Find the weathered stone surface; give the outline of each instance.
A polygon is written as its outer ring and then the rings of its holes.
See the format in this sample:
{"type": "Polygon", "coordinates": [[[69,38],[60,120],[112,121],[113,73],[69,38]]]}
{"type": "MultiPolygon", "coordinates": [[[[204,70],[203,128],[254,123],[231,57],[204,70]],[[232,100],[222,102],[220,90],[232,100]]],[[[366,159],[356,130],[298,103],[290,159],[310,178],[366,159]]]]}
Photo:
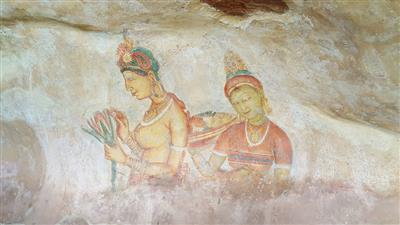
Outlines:
{"type": "Polygon", "coordinates": [[[24,120],[36,133],[47,161],[45,183],[31,212],[25,219],[25,223],[54,223],[68,215],[80,215],[95,223],[190,223],[344,223],[398,223],[398,211],[387,213],[384,209],[398,209],[399,163],[399,32],[398,28],[399,6],[398,1],[287,1],[290,9],[285,14],[256,13],[244,18],[226,15],[199,1],[123,1],[119,2],[67,1],[3,1],[1,9],[1,121],[24,120]],[[217,196],[201,189],[197,192],[178,190],[152,192],[145,187],[126,191],[114,196],[100,194],[109,188],[109,164],[105,161],[102,146],[83,133],[80,128],[86,116],[97,110],[112,106],[127,112],[130,120],[135,124],[141,117],[148,104],[134,100],[124,91],[123,81],[116,64],[115,50],[122,38],[122,28],[128,28],[128,35],[139,44],[151,49],[161,64],[161,78],[167,90],[175,92],[185,103],[192,114],[210,110],[232,112],[229,102],[224,98],[223,89],[225,78],[223,67],[223,56],[226,50],[231,49],[239,53],[262,83],[274,109],[271,118],[289,134],[294,148],[294,165],[293,176],[297,188],[285,196],[267,201],[222,199],[223,208],[218,206],[217,196]],[[335,183],[344,184],[348,189],[326,187],[335,183]],[[234,218],[226,216],[234,210],[234,218]],[[194,201],[198,206],[188,207],[194,201]],[[109,211],[117,207],[115,214],[109,211]]]}
{"type": "Polygon", "coordinates": [[[1,222],[7,223],[22,222],[35,202],[41,189],[45,177],[46,163],[45,157],[35,132],[26,122],[19,120],[0,123],[1,151],[0,182],[0,203],[1,201],[0,214],[1,222]]]}

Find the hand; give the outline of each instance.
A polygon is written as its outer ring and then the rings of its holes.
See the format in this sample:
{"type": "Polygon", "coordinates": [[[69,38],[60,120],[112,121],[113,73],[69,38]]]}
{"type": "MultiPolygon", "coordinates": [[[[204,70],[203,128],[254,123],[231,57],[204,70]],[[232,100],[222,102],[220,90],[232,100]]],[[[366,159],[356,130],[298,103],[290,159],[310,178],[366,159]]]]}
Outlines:
{"type": "Polygon", "coordinates": [[[104,145],[105,157],[108,160],[112,160],[118,163],[126,164],[126,163],[128,160],[128,155],[124,152],[121,144],[119,140],[117,138],[117,143],[112,146],[106,145],[104,145]]]}
{"type": "Polygon", "coordinates": [[[275,197],[287,192],[289,190],[290,186],[290,171],[287,169],[275,169],[274,173],[273,192],[273,196],[275,197]]]}
{"type": "Polygon", "coordinates": [[[124,142],[126,142],[129,135],[129,123],[127,118],[125,114],[124,113],[113,108],[112,107],[109,111],[111,116],[115,119],[117,127],[116,128],[117,136],[124,142]]]}
{"type": "Polygon", "coordinates": [[[227,173],[227,176],[230,181],[240,183],[252,178],[251,175],[252,171],[248,168],[246,167],[242,167],[235,170],[231,171],[227,173]]]}
{"type": "Polygon", "coordinates": [[[282,186],[286,185],[286,183],[288,183],[290,176],[290,170],[281,168],[278,168],[274,170],[274,177],[275,183],[276,183],[282,186]]]}

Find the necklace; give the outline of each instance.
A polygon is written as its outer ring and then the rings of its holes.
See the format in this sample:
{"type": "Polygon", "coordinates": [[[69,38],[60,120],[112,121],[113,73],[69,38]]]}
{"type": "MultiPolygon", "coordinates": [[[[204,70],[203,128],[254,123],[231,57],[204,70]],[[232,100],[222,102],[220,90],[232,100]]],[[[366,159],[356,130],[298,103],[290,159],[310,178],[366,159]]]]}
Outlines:
{"type": "Polygon", "coordinates": [[[148,118],[140,123],[143,126],[147,126],[152,124],[160,119],[168,110],[172,104],[173,100],[172,98],[166,98],[162,103],[158,104],[151,109],[147,112],[145,114],[145,118],[148,118]]]}
{"type": "Polygon", "coordinates": [[[258,138],[258,134],[259,133],[255,132],[255,136],[253,131],[252,138],[253,139],[249,138],[248,126],[248,122],[246,119],[245,124],[245,133],[247,142],[250,147],[257,146],[264,142],[264,141],[267,136],[270,126],[270,122],[268,119],[268,124],[264,134],[263,135],[261,139],[258,138]],[[257,139],[259,140],[255,143],[251,140],[257,139]]]}

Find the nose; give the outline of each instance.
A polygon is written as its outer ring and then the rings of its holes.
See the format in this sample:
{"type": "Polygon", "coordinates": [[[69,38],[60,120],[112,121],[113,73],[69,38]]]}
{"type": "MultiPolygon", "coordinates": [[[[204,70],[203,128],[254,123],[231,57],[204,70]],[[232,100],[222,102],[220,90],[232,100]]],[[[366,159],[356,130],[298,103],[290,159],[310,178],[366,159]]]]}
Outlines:
{"type": "Polygon", "coordinates": [[[133,89],[133,87],[129,86],[125,81],[125,87],[127,91],[132,91],[133,89]]]}

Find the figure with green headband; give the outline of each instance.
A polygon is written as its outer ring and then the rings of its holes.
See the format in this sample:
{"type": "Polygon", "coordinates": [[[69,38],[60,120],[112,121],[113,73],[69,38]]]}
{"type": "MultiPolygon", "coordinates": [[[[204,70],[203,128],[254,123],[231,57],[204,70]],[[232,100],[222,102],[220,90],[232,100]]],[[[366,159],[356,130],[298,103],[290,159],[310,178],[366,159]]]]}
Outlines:
{"type": "Polygon", "coordinates": [[[105,145],[105,155],[106,159],[131,167],[131,175],[129,180],[130,184],[134,184],[146,182],[153,183],[174,183],[182,178],[182,163],[187,143],[189,127],[188,122],[188,113],[183,102],[176,97],[173,93],[169,93],[164,89],[159,76],[159,65],[157,61],[150,50],[142,47],[135,47],[130,40],[125,37],[125,41],[118,46],[118,65],[125,81],[125,89],[138,100],[149,100],[151,103],[150,107],[145,113],[142,121],[132,130],[130,130],[130,125],[127,117],[123,112],[113,109],[111,114],[115,119],[117,123],[117,132],[118,138],[117,143],[113,146],[105,145]],[[124,145],[127,145],[139,158],[132,157],[123,151],[124,145]]]}

